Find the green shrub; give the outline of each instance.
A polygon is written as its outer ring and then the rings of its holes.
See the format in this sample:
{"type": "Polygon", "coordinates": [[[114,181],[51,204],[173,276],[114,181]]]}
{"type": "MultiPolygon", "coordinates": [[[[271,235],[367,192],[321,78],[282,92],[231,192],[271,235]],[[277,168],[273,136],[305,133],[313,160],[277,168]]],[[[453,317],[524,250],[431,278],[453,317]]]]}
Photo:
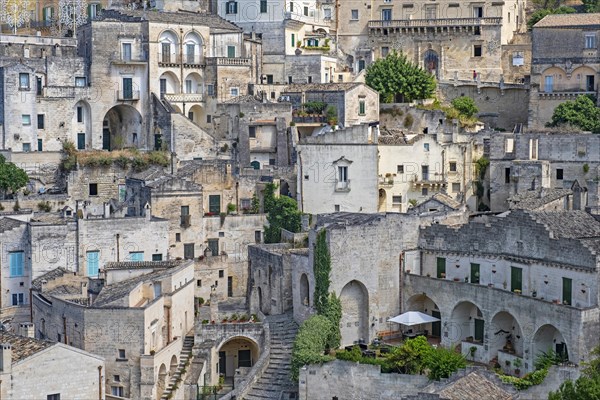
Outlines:
{"type": "Polygon", "coordinates": [[[50,212],[52,208],[49,202],[47,201],[42,201],[37,204],[38,210],[42,211],[43,212],[50,212]]]}
{"type": "Polygon", "coordinates": [[[302,324],[295,339],[292,351],[291,368],[291,377],[293,381],[297,381],[300,368],[305,365],[321,363],[333,360],[332,356],[325,356],[324,354],[330,334],[333,328],[332,324],[326,317],[318,315],[313,315],[302,324]]]}
{"type": "Polygon", "coordinates": [[[162,167],[166,167],[169,165],[170,161],[169,155],[167,152],[161,151],[152,151],[148,153],[148,161],[150,164],[157,165],[162,167]]]}
{"type": "Polygon", "coordinates": [[[473,116],[477,114],[478,110],[473,99],[465,96],[461,96],[452,100],[451,103],[452,107],[456,109],[462,115],[468,118],[473,116]]]}
{"type": "Polygon", "coordinates": [[[387,365],[390,371],[407,374],[420,374],[425,370],[427,361],[429,356],[434,350],[423,335],[412,339],[407,339],[401,346],[393,348],[387,358],[387,365]]]}
{"type": "Polygon", "coordinates": [[[408,129],[411,127],[412,127],[414,120],[413,116],[411,114],[407,114],[404,119],[404,120],[403,124],[404,128],[408,129]]]}
{"type": "Polygon", "coordinates": [[[131,161],[129,158],[123,155],[119,155],[114,161],[115,164],[119,167],[123,169],[126,169],[130,163],[131,161]]]}
{"type": "Polygon", "coordinates": [[[230,213],[237,211],[235,210],[237,209],[235,204],[231,203],[230,202],[227,206],[227,212],[230,213]]]}
{"type": "Polygon", "coordinates": [[[135,171],[138,172],[142,171],[148,168],[148,163],[143,157],[139,156],[134,156],[131,161],[132,162],[132,166],[135,171]]]}
{"type": "Polygon", "coordinates": [[[454,348],[448,349],[443,347],[439,347],[428,353],[426,360],[426,365],[429,372],[428,377],[433,380],[439,380],[443,378],[447,378],[452,374],[458,370],[466,367],[466,360],[461,354],[456,352],[454,348]]]}

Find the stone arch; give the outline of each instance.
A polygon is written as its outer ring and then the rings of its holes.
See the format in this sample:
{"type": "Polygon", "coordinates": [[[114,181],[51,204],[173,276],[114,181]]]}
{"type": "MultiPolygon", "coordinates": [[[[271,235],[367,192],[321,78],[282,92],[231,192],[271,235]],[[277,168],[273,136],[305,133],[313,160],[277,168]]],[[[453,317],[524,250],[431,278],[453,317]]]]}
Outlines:
{"type": "Polygon", "coordinates": [[[160,91],[161,97],[166,94],[175,94],[180,93],[180,82],[178,77],[174,73],[170,71],[166,71],[159,77],[160,83],[160,91]]]}
{"type": "Polygon", "coordinates": [[[533,354],[533,359],[534,363],[543,353],[546,353],[551,350],[554,351],[566,361],[569,361],[569,356],[568,347],[563,335],[558,328],[551,324],[545,324],[538,328],[533,337],[532,348],[533,354]]]}
{"type": "Polygon", "coordinates": [[[175,354],[173,354],[170,361],[169,371],[169,375],[172,376],[176,372],[178,364],[177,357],[175,354]]]}
{"type": "Polygon", "coordinates": [[[192,106],[191,106],[188,112],[188,118],[189,118],[195,123],[199,125],[202,119],[203,111],[202,107],[196,104],[192,106]]]}
{"type": "Polygon", "coordinates": [[[497,357],[499,352],[502,352],[515,355],[519,357],[523,357],[523,343],[524,341],[521,327],[514,315],[507,311],[500,311],[495,314],[491,321],[491,325],[488,329],[489,351],[490,358],[497,357]]]}
{"type": "Polygon", "coordinates": [[[418,311],[440,319],[440,321],[428,324],[422,324],[421,329],[425,330],[428,336],[437,337],[441,337],[441,328],[444,321],[440,310],[436,302],[431,298],[424,294],[418,294],[409,298],[406,303],[406,311],[418,311]]]}
{"type": "Polygon", "coordinates": [[[157,399],[160,399],[166,387],[167,371],[167,369],[164,363],[162,363],[159,369],[157,383],[157,399]]]}
{"type": "Polygon", "coordinates": [[[250,165],[251,167],[256,170],[260,170],[261,166],[260,167],[260,162],[256,160],[255,160],[250,163],[250,165]]]}
{"type": "Polygon", "coordinates": [[[181,108],[177,105],[175,104],[171,104],[171,106],[175,112],[180,113],[181,115],[182,111],[181,108]]]}
{"type": "Polygon", "coordinates": [[[202,37],[198,32],[194,31],[189,31],[185,36],[183,41],[184,47],[184,62],[188,64],[200,64],[203,59],[203,47],[204,41],[202,37]]]}
{"type": "Polygon", "coordinates": [[[585,65],[574,69],[571,75],[572,87],[579,90],[583,91],[587,91],[596,92],[595,88],[597,84],[596,75],[597,77],[597,72],[589,66],[585,65]],[[587,81],[591,78],[591,82],[587,81]]]}
{"type": "Polygon", "coordinates": [[[185,78],[184,83],[184,93],[199,94],[203,93],[202,86],[202,77],[197,72],[193,72],[188,74],[185,78]]]}
{"type": "Polygon", "coordinates": [[[137,109],[129,105],[122,104],[112,107],[105,115],[103,121],[103,149],[110,150],[121,149],[125,147],[132,147],[139,148],[143,143],[143,120],[141,114],[137,109]]]}
{"type": "Polygon", "coordinates": [[[340,323],[340,327],[342,339],[342,345],[350,345],[356,343],[361,340],[369,341],[369,297],[368,290],[362,282],[356,280],[352,280],[344,286],[340,293],[340,299],[342,306],[342,318],[340,323]]]}
{"type": "Polygon", "coordinates": [[[161,32],[158,39],[159,45],[158,51],[160,55],[161,62],[166,63],[172,63],[176,62],[178,47],[179,40],[177,35],[173,30],[168,29],[161,32]]]}
{"type": "Polygon", "coordinates": [[[236,335],[222,340],[218,347],[216,352],[218,363],[212,363],[218,367],[213,376],[216,377],[223,374],[227,382],[230,379],[233,383],[233,377],[237,368],[243,367],[250,368],[258,361],[260,354],[260,346],[257,341],[250,337],[245,335],[236,335]]]}
{"type": "Polygon", "coordinates": [[[548,68],[542,72],[542,79],[540,83],[540,91],[549,93],[555,91],[559,91],[563,89],[566,83],[566,72],[561,68],[554,66],[548,68]],[[550,82],[547,77],[551,77],[550,82]],[[552,85],[548,86],[551,81],[552,85]]]}
{"type": "Polygon", "coordinates": [[[447,327],[448,333],[448,337],[452,344],[457,344],[463,341],[469,341],[482,344],[484,340],[485,327],[483,314],[480,308],[475,304],[469,301],[461,301],[453,308],[447,327]]]}
{"type": "Polygon", "coordinates": [[[310,287],[307,275],[303,273],[300,278],[300,298],[303,305],[308,306],[310,305],[310,287]]]}
{"type": "Polygon", "coordinates": [[[387,206],[387,194],[385,190],[385,189],[380,188],[382,189],[379,189],[378,210],[380,212],[386,212],[387,206]]]}
{"type": "Polygon", "coordinates": [[[73,106],[73,115],[72,124],[74,137],[73,141],[77,149],[84,150],[92,147],[92,138],[91,129],[92,117],[91,108],[88,102],[84,100],[80,100],[73,106]]]}
{"type": "Polygon", "coordinates": [[[434,76],[438,77],[439,65],[439,57],[436,51],[430,49],[425,52],[423,60],[424,60],[424,69],[434,76]]]}

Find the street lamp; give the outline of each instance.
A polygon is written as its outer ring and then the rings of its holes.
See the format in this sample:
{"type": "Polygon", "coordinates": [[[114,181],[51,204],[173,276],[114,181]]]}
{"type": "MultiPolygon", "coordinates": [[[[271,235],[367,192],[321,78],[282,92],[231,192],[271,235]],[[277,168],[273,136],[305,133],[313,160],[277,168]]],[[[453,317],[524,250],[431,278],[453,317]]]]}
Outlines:
{"type": "Polygon", "coordinates": [[[29,4],[29,0],[0,0],[0,19],[12,28],[13,28],[13,34],[17,35],[17,29],[25,24],[30,17],[29,4]]]}

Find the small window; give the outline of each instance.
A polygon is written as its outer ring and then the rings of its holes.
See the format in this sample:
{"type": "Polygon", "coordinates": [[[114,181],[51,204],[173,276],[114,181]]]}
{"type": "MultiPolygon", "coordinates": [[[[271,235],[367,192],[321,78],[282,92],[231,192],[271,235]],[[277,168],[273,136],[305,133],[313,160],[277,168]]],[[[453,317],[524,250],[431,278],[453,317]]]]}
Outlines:
{"type": "Polygon", "coordinates": [[[239,95],[239,89],[237,87],[234,87],[230,88],[230,95],[234,97],[240,96],[239,95]]]}
{"type": "Polygon", "coordinates": [[[219,270],[218,275],[219,273],[219,278],[223,278],[224,276],[224,270],[219,270]]]}
{"type": "Polygon", "coordinates": [[[457,163],[455,162],[450,162],[449,165],[449,171],[452,172],[457,172],[457,163]]]}
{"type": "Polygon", "coordinates": [[[382,57],[386,57],[389,53],[389,47],[385,46],[384,45],[381,49],[381,55],[382,57]]]}
{"type": "Polygon", "coordinates": [[[595,49],[596,47],[596,38],[595,34],[586,34],[585,37],[585,48],[588,49],[595,49]]]}
{"type": "Polygon", "coordinates": [[[126,353],[125,349],[118,349],[118,358],[121,359],[126,359],[126,353]]]}
{"type": "Polygon", "coordinates": [[[508,138],[506,139],[505,140],[505,153],[513,153],[514,151],[514,139],[512,138],[508,138]]]}
{"type": "Polygon", "coordinates": [[[354,9],[352,10],[351,11],[351,20],[358,20],[359,18],[359,13],[358,9],[354,9]]]}
{"type": "Polygon", "coordinates": [[[37,129],[44,129],[45,123],[44,125],[45,119],[45,115],[43,114],[38,114],[37,117],[37,129]]]}
{"type": "Polygon", "coordinates": [[[218,256],[219,254],[219,240],[217,239],[208,239],[208,248],[210,251],[212,256],[218,256]]]}
{"type": "Polygon", "coordinates": [[[404,172],[404,165],[397,165],[397,173],[399,174],[403,174],[404,172]]]}
{"type": "Polygon", "coordinates": [[[340,205],[334,205],[334,208],[335,212],[340,212],[340,205]]]}
{"type": "Polygon", "coordinates": [[[115,382],[119,382],[121,381],[120,379],[120,375],[114,375],[113,377],[113,381],[115,382]]]}
{"type": "Polygon", "coordinates": [[[422,188],[422,196],[427,196],[428,194],[428,189],[426,188],[422,188]]]}
{"type": "Polygon", "coordinates": [[[200,279],[198,279],[196,283],[197,285],[197,287],[202,287],[202,280],[200,279]]]}
{"type": "Polygon", "coordinates": [[[29,90],[30,88],[30,77],[28,73],[20,73],[19,76],[19,89],[22,90],[29,90]]]}
{"type": "Polygon", "coordinates": [[[236,47],[234,46],[227,46],[227,58],[235,58],[236,56],[236,47]]]}
{"type": "Polygon", "coordinates": [[[424,151],[428,152],[430,148],[429,147],[429,143],[424,143],[424,151]]]}
{"type": "Polygon", "coordinates": [[[263,13],[267,13],[268,8],[267,7],[267,0],[260,0],[260,12],[263,13]]]}
{"type": "Polygon", "coordinates": [[[312,76],[308,76],[307,79],[307,83],[312,83],[312,76]]]}
{"type": "Polygon", "coordinates": [[[195,247],[194,243],[185,243],[184,246],[184,259],[194,259],[195,255],[195,251],[194,247],[195,247]]]}
{"type": "Polygon", "coordinates": [[[218,232],[218,235],[221,239],[221,237],[225,237],[225,232],[218,232]]]}
{"type": "Polygon", "coordinates": [[[402,196],[400,195],[396,195],[392,196],[392,203],[395,204],[401,204],[402,202],[402,196]]]}
{"type": "Polygon", "coordinates": [[[144,252],[139,252],[129,252],[129,261],[134,262],[140,262],[144,261],[144,252]]]}
{"type": "Polygon", "coordinates": [[[249,129],[249,137],[252,138],[256,138],[256,127],[254,126],[250,126],[249,129]]]}
{"type": "Polygon", "coordinates": [[[212,117],[211,115],[207,115],[206,121],[207,123],[211,123],[212,121],[212,117]]]}
{"type": "Polygon", "coordinates": [[[341,182],[347,182],[348,180],[348,167],[346,166],[339,166],[338,169],[338,181],[341,182]]]}
{"type": "Polygon", "coordinates": [[[366,103],[364,99],[360,99],[362,100],[359,100],[359,115],[365,115],[366,113],[366,103]]]}
{"type": "Polygon", "coordinates": [[[260,244],[262,241],[262,231],[258,230],[256,231],[255,232],[255,242],[256,244],[260,244]]]}
{"type": "Polygon", "coordinates": [[[177,242],[181,242],[181,235],[180,233],[176,233],[175,236],[175,241],[177,242]]]}
{"type": "Polygon", "coordinates": [[[268,84],[273,84],[274,82],[274,76],[270,74],[268,75],[266,75],[267,83],[268,84]]]}
{"type": "Polygon", "coordinates": [[[111,386],[111,392],[112,396],[123,397],[124,394],[123,387],[119,386],[111,386]]]}
{"type": "Polygon", "coordinates": [[[23,114],[22,117],[22,124],[23,126],[27,126],[31,125],[31,116],[28,114],[23,114]]]}
{"type": "Polygon", "coordinates": [[[509,167],[507,168],[505,168],[505,183],[510,183],[511,168],[509,167]]]}
{"type": "Polygon", "coordinates": [[[269,159],[269,164],[270,166],[274,166],[276,164],[276,160],[274,159],[269,159]]]}
{"type": "Polygon", "coordinates": [[[459,193],[460,191],[460,185],[461,187],[460,183],[452,183],[452,193],[459,193]]]}
{"type": "Polygon", "coordinates": [[[252,204],[252,199],[248,198],[242,198],[240,201],[242,211],[243,210],[248,210],[251,208],[252,204]]]}
{"type": "Polygon", "coordinates": [[[237,14],[237,2],[233,1],[230,1],[226,3],[226,14],[237,14]]]}
{"type": "Polygon", "coordinates": [[[51,394],[47,395],[47,400],[59,400],[61,399],[60,395],[61,397],[60,393],[55,393],[57,394],[51,394]]]}
{"type": "Polygon", "coordinates": [[[132,48],[132,44],[130,43],[122,43],[122,60],[125,61],[131,61],[131,57],[132,51],[131,53],[132,48]]]}
{"type": "Polygon", "coordinates": [[[482,46],[480,45],[474,45],[473,48],[473,57],[482,57],[482,46]]]}
{"type": "Polygon", "coordinates": [[[155,254],[152,254],[152,261],[156,262],[164,260],[163,259],[163,255],[159,253],[155,254]]]}
{"type": "Polygon", "coordinates": [[[207,87],[207,95],[209,96],[213,96],[215,95],[214,90],[214,85],[212,84],[208,84],[207,87]]]}
{"type": "Polygon", "coordinates": [[[75,86],[78,87],[85,87],[86,85],[86,78],[84,77],[76,77],[75,80],[75,86]]]}
{"type": "Polygon", "coordinates": [[[563,169],[557,169],[556,172],[556,179],[559,180],[563,180],[563,169]]]}
{"type": "Polygon", "coordinates": [[[37,151],[43,151],[43,139],[38,139],[37,144],[38,142],[37,151]]]}
{"type": "Polygon", "coordinates": [[[24,251],[17,251],[15,252],[9,252],[9,272],[11,277],[18,277],[24,275],[24,251]]]}
{"type": "Polygon", "coordinates": [[[77,122],[80,123],[84,122],[83,117],[83,107],[79,106],[77,108],[77,122]]]}
{"type": "Polygon", "coordinates": [[[308,16],[309,14],[309,7],[305,6],[304,5],[303,12],[304,16],[308,16]]]}
{"type": "Polygon", "coordinates": [[[97,196],[98,194],[98,184],[96,183],[90,183],[89,186],[89,196],[97,196]]]}
{"type": "Polygon", "coordinates": [[[24,143],[22,144],[23,152],[30,152],[31,150],[31,144],[29,143],[24,143]]]}

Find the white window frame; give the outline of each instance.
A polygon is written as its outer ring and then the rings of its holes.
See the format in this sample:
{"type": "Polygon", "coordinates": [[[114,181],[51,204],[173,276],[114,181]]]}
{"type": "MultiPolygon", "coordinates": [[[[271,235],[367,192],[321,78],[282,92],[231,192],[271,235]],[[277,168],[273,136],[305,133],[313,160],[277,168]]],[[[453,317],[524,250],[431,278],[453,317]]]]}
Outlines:
{"type": "Polygon", "coordinates": [[[358,21],[359,19],[359,10],[357,9],[352,9],[351,11],[351,15],[350,20],[353,21],[358,21]]]}
{"type": "Polygon", "coordinates": [[[30,126],[31,124],[31,115],[29,114],[22,114],[22,125],[25,126],[30,126]]]}
{"type": "Polygon", "coordinates": [[[239,88],[237,87],[230,87],[230,95],[234,97],[238,97],[239,95],[239,88]]]}
{"type": "Polygon", "coordinates": [[[596,35],[592,33],[587,33],[589,34],[585,34],[585,49],[595,49],[597,48],[596,41],[596,35]]]}
{"type": "Polygon", "coordinates": [[[121,59],[124,61],[131,61],[132,59],[132,51],[133,47],[132,42],[122,42],[121,45],[121,59]],[[127,46],[129,50],[129,55],[125,50],[127,46]]]}

